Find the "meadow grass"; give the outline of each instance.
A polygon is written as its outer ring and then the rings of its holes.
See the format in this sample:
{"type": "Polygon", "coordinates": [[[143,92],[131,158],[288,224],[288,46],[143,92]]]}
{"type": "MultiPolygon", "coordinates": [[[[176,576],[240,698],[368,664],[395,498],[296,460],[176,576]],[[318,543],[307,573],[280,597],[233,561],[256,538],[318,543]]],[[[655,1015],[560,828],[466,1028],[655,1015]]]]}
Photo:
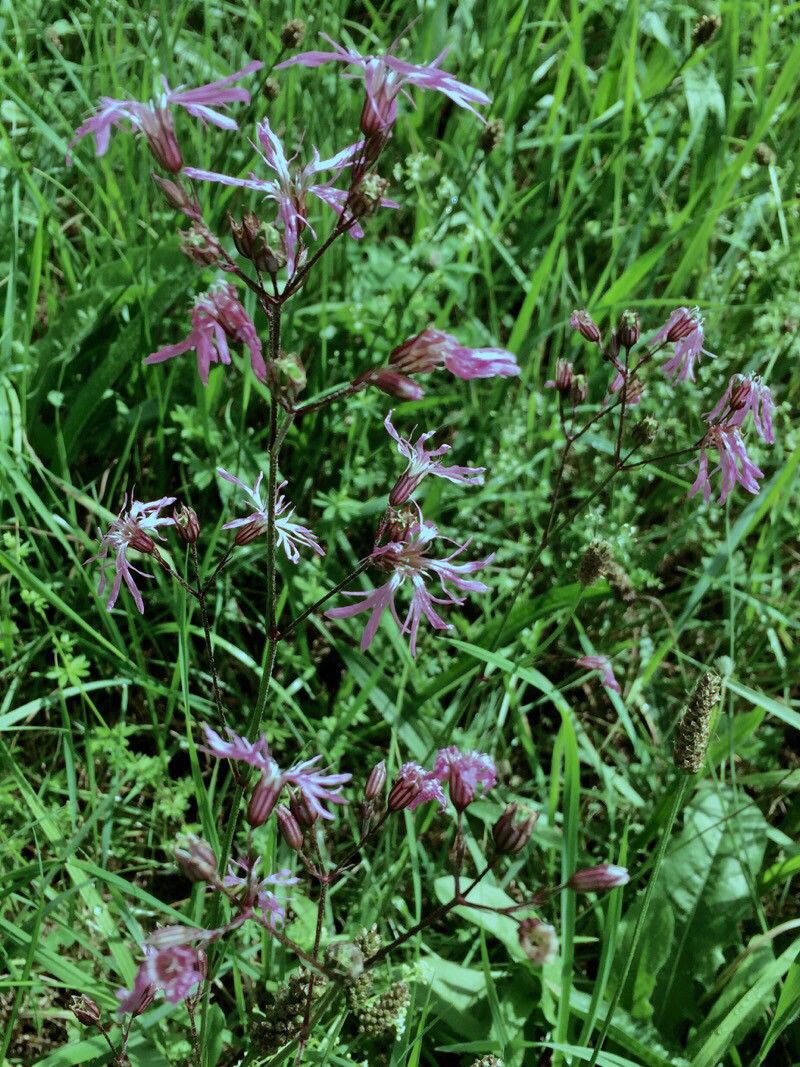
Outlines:
{"type": "MultiPolygon", "coordinates": [[[[413,20],[402,54],[421,62],[452,45],[446,68],[489,93],[506,133],[492,153],[480,147],[481,125],[437,96],[413,92],[380,166],[402,208],[370,219],[365,242],[338,241],[284,317],[284,345],[305,363],[308,401],[384,360],[396,343],[432,322],[474,346],[502,344],[518,357],[520,380],[430,379],[424,400],[393,405],[405,429],[445,427],[457,462],[487,467],[485,486],[468,490],[430,480],[420,495],[426,515],[479,556],[497,552],[486,593],[449,615],[450,634],[425,633],[417,660],[389,622],[362,653],[356,624],[312,615],[279,650],[263,720],[275,752],[317,753],[361,782],[377,760],[425,762],[450,742],[492,754],[504,796],[538,812],[532,850],[492,874],[479,891],[493,904],[602,860],[628,866],[631,885],[600,898],[563,894],[541,910],[560,935],[559,957],[538,968],[522,954],[510,919],[458,908],[458,925],[433,925],[404,945],[385,976],[408,981],[411,999],[401,1033],[370,1043],[334,996],[305,1053],[308,1063],[466,1064],[493,1054],[507,1064],[788,1065],[800,1059],[797,913],[798,543],[798,186],[800,45],[796,5],[722,2],[717,36],[695,48],[691,32],[703,11],[670,2],[320,3],[309,10],[280,3],[5,4],[0,12],[3,316],[0,361],[1,640],[0,737],[0,1063],[48,1067],[112,1062],[102,1039],[73,1020],[68,997],[85,992],[111,1013],[116,988],[132,984],[144,935],[160,924],[203,921],[204,894],[177,873],[171,851],[181,831],[195,829],[219,851],[230,814],[232,783],[197,751],[200,723],[216,721],[197,607],[160,572],[148,583],[144,617],[124,600],[107,613],[86,560],[129,489],[147,500],[175,492],[204,519],[201,562],[207,573],[227,545],[231,500],[212,474],[218,465],[249,479],[267,465],[267,389],[236,366],[200,385],[189,358],[144,368],[143,356],[185,335],[188,303],[211,279],[180,255],[174,218],[149,178],[153,163],[140,141],[120,133],[100,160],[86,139],[65,166],[66,141],[101,96],[148,98],[157,72],[174,84],[201,84],[261,57],[269,67],[288,55],[278,37],[286,18],[307,20],[306,48],[321,30],[379,52],[413,20]],[[591,499],[615,445],[605,422],[588,434],[568,463],[564,495],[578,516],[538,553],[563,444],[549,379],[558,357],[571,358],[600,398],[609,373],[599,353],[568,329],[569,312],[584,305],[603,326],[633,307],[651,333],[680,304],[701,306],[710,350],[695,388],[652,377],[642,407],[659,419],[658,452],[689,445],[733,371],[756,371],[768,381],[778,402],[776,447],[755,451],[765,475],[758,497],[736,491],[725,508],[686,500],[695,464],[649,463],[591,499]],[[684,780],[671,763],[674,728],[698,674],[715,665],[724,688],[703,773],[684,780]],[[607,580],[581,590],[577,563],[592,538],[607,538],[634,591],[623,599],[607,580]],[[604,690],[573,661],[592,652],[612,655],[623,695],[604,690]]],[[[291,619],[345,576],[365,554],[399,468],[381,424],[391,401],[373,389],[296,422],[280,457],[296,508],[328,548],[325,561],[279,562],[278,614],[291,619]]],[[[325,915],[329,935],[350,936],[378,922],[387,938],[412,926],[451,889],[444,832],[429,808],[394,820],[365,859],[365,884],[337,886],[325,915]]],[[[264,556],[253,546],[237,554],[211,595],[214,648],[230,722],[242,730],[257,699],[266,639],[264,556]]],[[[204,1065],[262,1062],[247,1035],[295,963],[267,936],[226,951],[204,1015],[204,1065]]],[[[329,155],[355,136],[362,86],[323,71],[281,70],[278,99],[256,98],[235,114],[245,134],[265,112],[290,149],[329,155]]],[[[134,1029],[129,1056],[140,1067],[192,1062],[185,1010],[159,1000],[134,1029]]],[[[245,135],[206,133],[187,120],[179,134],[192,164],[243,175],[253,164],[245,135]]],[[[499,808],[491,796],[471,807],[466,846],[476,866],[499,808]]],[[[224,212],[258,200],[204,185],[201,204],[225,233],[224,212]]],[[[286,931],[309,946],[316,908],[299,898],[286,931]]],[[[277,868],[291,859],[271,823],[257,840],[277,868]]],[[[353,809],[338,820],[337,842],[358,834],[353,809]]]]}

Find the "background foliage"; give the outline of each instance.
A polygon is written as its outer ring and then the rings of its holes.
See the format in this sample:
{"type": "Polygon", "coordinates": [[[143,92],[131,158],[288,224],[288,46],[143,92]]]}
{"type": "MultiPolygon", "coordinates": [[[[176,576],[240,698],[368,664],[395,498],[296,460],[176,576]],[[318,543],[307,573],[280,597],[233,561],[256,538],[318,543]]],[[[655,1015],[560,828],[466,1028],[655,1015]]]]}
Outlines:
{"type": "MultiPolygon", "coordinates": [[[[493,752],[505,791],[540,810],[533,857],[491,891],[556,879],[578,858],[626,862],[634,874],[629,889],[589,905],[567,898],[544,916],[560,928],[561,958],[536,971],[507,932],[468,912],[460,928],[429,931],[403,959],[415,999],[387,1062],[459,1064],[491,1051],[510,1064],[587,1062],[617,985],[674,788],[670,738],[686,694],[702,666],[721,665],[727,683],[705,773],[688,791],[661,865],[639,950],[610,1025],[604,1064],[794,1064],[800,1055],[791,1024],[798,1012],[797,849],[797,605],[798,187],[800,39],[796,4],[721,3],[719,36],[693,51],[690,32],[702,8],[671,2],[350,3],[322,0],[309,10],[278,3],[33,3],[0,9],[3,320],[0,359],[2,685],[0,689],[0,1062],[54,1066],[104,1062],[103,1050],[65,1010],[69,992],[88,991],[107,1007],[133,973],[135,944],[191,895],[169,854],[177,832],[193,827],[215,842],[219,800],[188,739],[211,710],[200,628],[179,591],[155,577],[143,620],[126,605],[107,615],[84,563],[96,535],[134,484],[145,500],[175,491],[204,518],[206,551],[220,553],[218,464],[249,477],[265,464],[264,403],[252,381],[217,371],[204,391],[188,361],[144,369],[141,357],[185,333],[186,305],[207,279],[178,254],[174,222],[149,179],[151,159],[132,137],[118,136],[100,162],[83,142],[72,170],[64,166],[65,141],[100,95],[148,97],[157,71],[175,83],[201,84],[254,58],[278,59],[278,28],[287,17],[380,51],[417,15],[401,53],[422,62],[450,43],[449,70],[490,92],[507,134],[488,156],[473,118],[416,93],[382,165],[403,208],[372,221],[367,241],[336,245],[289,316],[284,343],[307,363],[308,396],[381,362],[398,341],[433,321],[471,344],[503,343],[519,356],[522,380],[471,385],[439,376],[422,402],[399,406],[395,423],[443,428],[461,463],[485,464],[490,476],[479,491],[427,485],[425,515],[497,557],[489,595],[473,599],[451,638],[427,635],[416,663],[388,625],[367,655],[358,651],[355,626],[314,619],[279,654],[269,731],[278,751],[307,747],[360,776],[380,757],[421,759],[452,739],[493,752]],[[763,373],[779,402],[777,447],[756,457],[768,474],[758,498],[735,494],[726,510],[685,501],[691,469],[653,465],[585,510],[512,597],[541,533],[559,441],[555,405],[542,388],[559,354],[573,357],[599,399],[608,370],[565,326],[575,305],[605,320],[632,306],[655,328],[678,303],[703,307],[712,351],[696,390],[653,380],[644,406],[659,416],[664,451],[688,442],[734,369],[763,373]],[[588,539],[608,537],[636,592],[625,600],[603,582],[579,598],[575,566],[588,539]],[[625,696],[616,698],[577,674],[571,660],[591,650],[613,655],[625,696]]],[[[329,551],[283,575],[284,612],[295,615],[364,555],[397,467],[381,425],[388,399],[372,391],[299,422],[281,462],[297,506],[329,551]]],[[[432,816],[385,834],[367,895],[339,902],[355,924],[411,925],[445,867],[445,849],[432,816]]],[[[236,114],[246,132],[265,111],[291,147],[329,152],[354,139],[361,90],[333,73],[282,72],[280,97],[236,114]]],[[[263,563],[255,547],[240,553],[215,595],[216,641],[228,706],[245,710],[255,699],[263,640],[263,563]]],[[[265,1000],[286,967],[276,945],[234,958],[217,992],[223,1063],[246,1029],[249,990],[265,1000]]],[[[136,1065],[186,1062],[183,1016],[163,1006],[150,1013],[130,1053],[136,1065]]],[[[251,161],[246,139],[202,132],[187,121],[179,132],[193,163],[245,169],[251,161]]],[[[362,1063],[375,1054],[341,1017],[310,1054],[318,1063],[362,1063]]],[[[569,470],[572,501],[588,496],[614,444],[599,430],[569,470]]],[[[242,202],[230,190],[200,190],[217,216],[242,202]]],[[[471,824],[475,849],[497,808],[486,801],[471,824]]]]}

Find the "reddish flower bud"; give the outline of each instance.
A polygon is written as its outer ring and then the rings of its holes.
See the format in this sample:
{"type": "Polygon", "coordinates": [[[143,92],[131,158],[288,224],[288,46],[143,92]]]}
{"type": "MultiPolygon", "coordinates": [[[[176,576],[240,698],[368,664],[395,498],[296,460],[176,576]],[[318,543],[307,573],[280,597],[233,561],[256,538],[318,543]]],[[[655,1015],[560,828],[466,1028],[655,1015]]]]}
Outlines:
{"type": "Polygon", "coordinates": [[[608,864],[602,864],[594,867],[575,871],[568,882],[569,887],[578,892],[604,891],[626,885],[629,881],[629,873],[626,868],[608,864]]]}
{"type": "Polygon", "coordinates": [[[182,541],[188,544],[193,544],[198,540],[200,532],[200,523],[194,510],[187,506],[183,505],[173,509],[173,517],[175,521],[175,531],[182,541]]]}
{"type": "Polygon", "coordinates": [[[151,177],[158,187],[167,203],[176,210],[181,212],[193,220],[200,221],[200,210],[198,201],[190,196],[180,184],[153,173],[151,177]]]}
{"type": "Polygon", "coordinates": [[[565,395],[570,393],[572,386],[574,376],[572,363],[562,359],[558,359],[556,363],[555,377],[545,382],[545,387],[555,389],[565,395]]]}
{"type": "Polygon", "coordinates": [[[311,807],[302,792],[298,792],[291,795],[289,804],[291,812],[300,827],[304,829],[310,829],[317,821],[319,817],[318,813],[311,807]]]}
{"type": "Polygon", "coordinates": [[[217,861],[214,851],[207,842],[194,834],[189,834],[184,840],[174,851],[176,861],[188,878],[193,881],[215,883],[218,879],[217,861]]]}
{"type": "Polygon", "coordinates": [[[161,167],[175,174],[179,173],[183,166],[181,152],[175,134],[172,114],[167,108],[155,107],[141,107],[139,115],[140,125],[152,154],[161,167]]]}
{"type": "Polygon", "coordinates": [[[617,327],[617,333],[621,345],[627,349],[632,348],[639,340],[641,333],[641,328],[639,314],[633,311],[627,310],[620,315],[617,327]]]}
{"type": "Polygon", "coordinates": [[[265,823],[274,809],[283,786],[282,780],[271,775],[262,774],[254,789],[249,802],[247,812],[247,820],[252,827],[257,828],[265,823]]]}
{"type": "Polygon", "coordinates": [[[99,1007],[93,999],[85,995],[72,996],[69,1007],[73,1014],[80,1023],[87,1026],[96,1026],[101,1018],[101,1012],[99,1007]]]}
{"type": "Polygon", "coordinates": [[[406,809],[415,798],[418,792],[418,787],[414,784],[410,782],[397,780],[393,785],[388,798],[388,807],[390,811],[395,812],[406,809]]]}
{"type": "Polygon", "coordinates": [[[377,799],[383,794],[387,777],[386,762],[382,760],[374,766],[367,780],[364,791],[364,796],[365,800],[370,801],[377,799]]]}
{"type": "Polygon", "coordinates": [[[355,379],[352,384],[354,392],[369,385],[373,385],[388,395],[403,400],[420,400],[424,395],[424,389],[410,378],[388,367],[384,367],[366,372],[355,379]]]}
{"type": "Polygon", "coordinates": [[[518,928],[518,934],[520,946],[527,957],[536,963],[543,964],[551,962],[556,956],[558,952],[558,943],[555,928],[551,925],[534,918],[529,918],[522,921],[518,928]]]}
{"type": "Polygon", "coordinates": [[[732,411],[740,410],[746,407],[752,388],[752,380],[746,376],[740,375],[735,375],[731,383],[731,393],[729,401],[729,406],[732,411]]]}
{"type": "Polygon", "coordinates": [[[537,818],[536,814],[522,816],[519,821],[515,821],[519,810],[519,805],[513,803],[507,806],[494,825],[492,832],[495,848],[499,854],[516,855],[526,846],[532,834],[537,818]]]}
{"type": "Polygon", "coordinates": [[[592,343],[600,344],[601,338],[601,334],[599,328],[585,309],[573,311],[569,321],[572,328],[580,333],[584,338],[592,343]]]}
{"type": "Polygon", "coordinates": [[[280,805],[275,809],[275,813],[283,838],[292,850],[299,852],[302,848],[303,842],[303,834],[297,821],[289,808],[284,805],[280,805]]]}

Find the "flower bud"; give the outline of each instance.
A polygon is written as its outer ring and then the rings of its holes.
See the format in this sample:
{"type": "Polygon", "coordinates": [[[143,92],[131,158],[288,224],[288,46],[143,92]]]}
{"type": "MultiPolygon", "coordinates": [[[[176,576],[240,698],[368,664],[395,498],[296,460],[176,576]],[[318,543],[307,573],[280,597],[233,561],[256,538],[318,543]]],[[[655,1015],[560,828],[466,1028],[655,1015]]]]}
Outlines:
{"type": "Polygon", "coordinates": [[[617,329],[612,329],[603,354],[606,359],[611,361],[619,370],[619,365],[616,361],[621,349],[620,341],[617,329]]]}
{"type": "Polygon", "coordinates": [[[292,19],[283,25],[280,31],[280,40],[283,47],[289,49],[297,48],[303,42],[306,31],[306,23],[300,19],[292,19]]]}
{"type": "Polygon", "coordinates": [[[366,372],[352,381],[352,387],[354,392],[369,385],[374,385],[388,395],[399,399],[408,401],[421,399],[424,395],[424,391],[421,386],[405,375],[387,366],[366,372]]]}
{"type": "Polygon", "coordinates": [[[708,43],[716,36],[720,29],[722,24],[721,18],[718,14],[702,15],[694,25],[692,32],[692,43],[695,48],[708,43]]]}
{"type": "Polygon", "coordinates": [[[152,173],[151,177],[161,192],[167,203],[176,210],[181,212],[191,219],[200,220],[200,210],[198,201],[190,196],[179,183],[152,173]]]}
{"type": "Polygon", "coordinates": [[[589,545],[584,553],[579,566],[579,579],[582,586],[586,588],[594,584],[597,580],[605,575],[613,560],[610,544],[603,540],[594,540],[589,545]]]}
{"type": "Polygon", "coordinates": [[[393,785],[389,793],[388,800],[388,807],[390,811],[395,812],[405,809],[416,797],[419,791],[418,786],[412,782],[398,779],[393,785]]]}
{"type": "Polygon", "coordinates": [[[383,794],[387,778],[386,762],[382,760],[374,766],[367,780],[364,791],[364,796],[365,800],[370,801],[376,800],[383,794]]]}
{"type": "Polygon", "coordinates": [[[516,818],[520,806],[513,803],[508,805],[493,827],[492,834],[495,848],[498,854],[516,855],[525,847],[530,839],[537,819],[537,815],[524,815],[517,823],[516,818]]]}
{"type": "Polygon", "coordinates": [[[585,309],[574,310],[569,321],[572,328],[580,333],[584,338],[592,343],[600,344],[601,338],[601,334],[599,328],[585,309]]]}
{"type": "Polygon", "coordinates": [[[292,814],[300,827],[304,829],[310,829],[318,821],[319,815],[309,804],[305,796],[302,792],[296,792],[291,794],[289,806],[292,814]]]}
{"type": "Polygon", "coordinates": [[[247,820],[250,826],[257,828],[265,823],[274,809],[283,786],[281,779],[272,775],[262,774],[252,792],[247,811],[247,820]]]}
{"type": "Polygon", "coordinates": [[[388,181],[373,173],[366,175],[352,192],[349,199],[350,210],[355,218],[363,218],[373,215],[377,210],[388,187],[388,181]]]}
{"type": "Polygon", "coordinates": [[[551,962],[558,954],[558,942],[555,928],[551,925],[534,918],[529,918],[522,921],[518,928],[518,934],[520,946],[525,955],[535,963],[544,964],[551,962]]]}
{"type": "Polygon", "coordinates": [[[502,120],[496,119],[487,122],[482,132],[480,140],[480,146],[486,154],[490,153],[502,143],[505,133],[505,126],[502,120]]]}
{"type": "Polygon", "coordinates": [[[70,1001],[69,1007],[76,1019],[85,1026],[96,1026],[101,1018],[101,1012],[99,1007],[95,1001],[86,995],[73,996],[70,1001]]]}
{"type": "Polygon", "coordinates": [[[609,890],[626,885],[630,879],[629,873],[626,868],[608,864],[602,864],[591,868],[583,869],[574,872],[567,884],[572,889],[578,892],[597,892],[609,890]]]}
{"type": "Polygon", "coordinates": [[[617,326],[617,333],[621,346],[629,350],[638,343],[641,333],[640,317],[635,311],[625,310],[620,317],[617,326]]]}
{"type": "Polygon", "coordinates": [[[200,532],[200,526],[198,518],[194,510],[190,507],[184,505],[174,508],[173,517],[175,521],[175,532],[186,544],[194,544],[198,540],[200,532]]]}
{"type": "Polygon", "coordinates": [[[191,881],[215,883],[218,879],[217,861],[214,851],[207,842],[194,834],[189,834],[184,840],[174,851],[175,860],[186,875],[191,881]]]}
{"type": "Polygon", "coordinates": [[[572,387],[573,379],[573,365],[569,361],[562,359],[558,359],[556,363],[555,375],[553,379],[548,380],[545,384],[545,388],[553,388],[564,395],[569,394],[572,387]]]}
{"type": "Polygon", "coordinates": [[[155,553],[156,549],[156,544],[152,537],[142,530],[137,527],[130,536],[129,541],[129,545],[141,553],[151,555],[155,553]]]}
{"type": "Polygon", "coordinates": [[[735,375],[732,384],[731,395],[728,403],[731,411],[741,410],[746,406],[752,391],[752,383],[750,379],[742,375],[735,375]]]}
{"type": "Polygon", "coordinates": [[[451,770],[449,778],[449,791],[451,800],[456,810],[460,813],[464,811],[475,798],[475,787],[467,779],[464,774],[459,773],[458,769],[455,768],[451,770]]]}
{"type": "Polygon", "coordinates": [[[283,837],[289,847],[295,851],[301,851],[303,843],[303,834],[295,817],[292,813],[289,808],[284,805],[279,805],[275,810],[276,818],[283,837]]]}
{"type": "Polygon", "coordinates": [[[194,220],[189,230],[182,231],[180,245],[182,253],[198,266],[206,266],[214,264],[219,260],[222,254],[222,247],[214,235],[203,225],[194,220]]]}
{"type": "Polygon", "coordinates": [[[704,762],[710,737],[712,715],[719,701],[721,692],[721,676],[715,671],[707,671],[699,679],[678,725],[673,752],[674,762],[679,769],[695,774],[701,770],[704,762]]]}
{"type": "Polygon", "coordinates": [[[237,546],[244,546],[255,540],[265,532],[266,526],[264,522],[258,519],[256,519],[244,526],[237,528],[234,541],[237,546]]]}
{"type": "Polygon", "coordinates": [[[268,77],[265,81],[262,88],[263,94],[267,100],[274,101],[280,95],[280,83],[275,77],[268,77]]]}

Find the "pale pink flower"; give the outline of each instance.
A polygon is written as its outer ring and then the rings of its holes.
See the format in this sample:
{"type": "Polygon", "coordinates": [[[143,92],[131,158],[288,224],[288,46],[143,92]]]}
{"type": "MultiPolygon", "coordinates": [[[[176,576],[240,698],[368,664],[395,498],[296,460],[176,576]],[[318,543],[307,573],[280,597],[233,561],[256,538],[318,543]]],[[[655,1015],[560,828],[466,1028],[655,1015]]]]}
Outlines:
{"type": "Polygon", "coordinates": [[[285,907],[269,886],[285,886],[297,884],[299,880],[289,869],[283,869],[264,877],[259,877],[258,868],[261,862],[261,857],[253,858],[245,858],[230,861],[227,874],[222,881],[225,888],[240,890],[239,903],[241,910],[235,922],[237,926],[251,917],[268,929],[272,930],[285,922],[285,907]]]}
{"type": "Polygon", "coordinates": [[[466,380],[499,376],[504,377],[520,375],[520,369],[513,354],[505,350],[497,348],[474,349],[461,345],[453,336],[434,328],[428,328],[406,340],[392,352],[389,358],[390,364],[403,374],[428,373],[440,367],[444,367],[457,377],[466,380]]]}
{"type": "Polygon", "coordinates": [[[391,422],[392,410],[384,420],[385,429],[397,444],[398,453],[408,460],[408,466],[395,485],[389,496],[389,504],[394,507],[406,502],[422,481],[426,475],[437,476],[454,483],[473,485],[483,485],[485,468],[475,468],[456,466],[447,466],[439,461],[439,457],[446,455],[450,450],[450,445],[444,444],[435,449],[426,450],[425,444],[436,432],[431,431],[421,434],[416,443],[399,435],[391,422]]]}
{"type": "Polygon", "coordinates": [[[601,892],[626,885],[630,880],[629,872],[626,868],[610,864],[601,864],[593,867],[579,870],[573,873],[568,882],[569,887],[578,892],[601,892]]]}
{"type": "Polygon", "coordinates": [[[265,779],[275,785],[275,800],[285,786],[293,786],[301,792],[306,802],[316,815],[325,819],[333,819],[332,813],[325,808],[324,804],[343,804],[347,802],[340,792],[340,787],[350,781],[351,774],[324,774],[314,766],[323,758],[319,755],[296,764],[283,772],[272,756],[264,734],[255,742],[251,742],[227,729],[227,742],[208,725],[203,724],[207,745],[199,749],[215,756],[245,763],[258,768],[262,773],[262,783],[265,779]]]}
{"type": "Polygon", "coordinates": [[[250,95],[246,89],[230,87],[232,83],[262,67],[263,62],[255,61],[233,74],[195,89],[170,89],[166,79],[162,77],[162,91],[158,100],[145,103],[133,100],[118,100],[107,97],[101,97],[99,106],[95,113],[76,130],[67,147],[67,164],[71,165],[71,150],[77,141],[91,133],[95,138],[96,156],[100,157],[107,152],[112,129],[128,122],[132,130],[140,132],[147,138],[156,157],[166,168],[175,171],[180,169],[180,153],[174,133],[171,107],[181,107],[204,124],[209,123],[227,130],[237,129],[236,121],[213,108],[236,102],[249,103],[250,95]],[[171,154],[177,151],[177,168],[171,154]],[[159,157],[166,152],[167,163],[159,157]]]}
{"type": "MultiPolygon", "coordinates": [[[[307,217],[307,195],[311,194],[321,200],[341,216],[349,200],[349,192],[334,187],[331,182],[319,182],[317,178],[321,171],[334,171],[334,181],[343,169],[351,165],[363,147],[363,142],[354,143],[329,159],[321,159],[317,149],[313,148],[311,161],[302,167],[287,159],[282,143],[271,127],[266,118],[256,127],[261,149],[257,149],[262,160],[277,176],[273,179],[261,179],[253,172],[245,179],[191,167],[185,168],[184,173],[192,178],[258,191],[278,205],[278,216],[284,227],[284,248],[287,258],[287,271],[291,277],[297,264],[299,237],[302,229],[307,226],[311,229],[307,217]]],[[[348,234],[357,239],[363,237],[364,231],[357,222],[348,229],[348,234]]],[[[381,198],[380,206],[397,208],[400,204],[387,198],[381,198]]]]}
{"type": "Polygon", "coordinates": [[[423,615],[435,629],[444,630],[453,628],[437,614],[434,604],[462,605],[465,598],[452,591],[446,583],[461,591],[485,592],[489,589],[481,581],[463,577],[488,565],[494,559],[494,554],[475,562],[455,564],[451,561],[467,548],[468,542],[460,546],[449,556],[443,559],[433,559],[428,555],[432,541],[439,536],[437,528],[430,522],[423,521],[410,525],[402,541],[393,541],[374,549],[369,558],[373,565],[390,573],[391,577],[385,584],[370,592],[354,591],[342,595],[360,598],[358,603],[326,611],[328,618],[347,618],[367,611],[372,612],[361,639],[361,649],[366,650],[374,637],[383,614],[388,608],[403,634],[409,633],[411,654],[415,657],[418,628],[423,615]],[[405,618],[401,624],[395,605],[395,594],[408,581],[412,585],[412,599],[405,618]],[[426,579],[438,578],[444,597],[435,596],[426,589],[426,579]]]}
{"type": "Polygon", "coordinates": [[[641,401],[644,389],[644,383],[640,378],[634,377],[629,380],[629,374],[619,360],[614,359],[613,363],[616,369],[616,373],[609,385],[608,390],[604,403],[609,403],[612,394],[620,393],[627,380],[627,385],[625,402],[627,407],[638,405],[641,401]]]}
{"type": "MultiPolygon", "coordinates": [[[[287,484],[284,480],[277,488],[274,513],[276,545],[283,550],[287,558],[293,563],[298,563],[300,558],[298,546],[304,546],[321,556],[326,555],[312,531],[293,520],[294,508],[279,491],[287,484]]],[[[239,479],[220,467],[216,469],[219,476],[237,486],[245,493],[248,501],[247,506],[254,506],[255,510],[246,517],[229,521],[221,528],[248,530],[248,534],[240,538],[240,544],[266,532],[268,521],[268,505],[260,491],[264,475],[260,473],[253,487],[249,487],[239,479]]]]}
{"type": "Polygon", "coordinates": [[[115,576],[106,606],[110,611],[116,603],[123,579],[128,588],[140,613],[144,613],[144,603],[132,572],[148,578],[152,576],[133,567],[127,557],[128,550],[134,549],[148,555],[153,554],[156,549],[154,537],[163,539],[158,531],[160,527],[176,525],[174,518],[158,516],[161,510],[175,502],[175,497],[165,497],[155,501],[143,502],[132,500],[128,509],[126,496],[122,510],[101,540],[98,553],[85,562],[90,563],[100,560],[102,567],[98,595],[103,596],[106,588],[106,563],[113,563],[115,576]],[[112,553],[112,560],[107,558],[112,553]]]}
{"type": "Polygon", "coordinates": [[[681,306],[672,313],[663,327],[654,335],[649,344],[668,342],[674,344],[674,355],[662,365],[662,372],[674,381],[695,381],[694,367],[703,354],[710,356],[715,355],[703,347],[704,335],[703,319],[697,307],[691,310],[681,306]]]}
{"type": "Polygon", "coordinates": [[[737,483],[753,495],[758,494],[760,487],[757,480],[765,475],[749,458],[739,427],[732,425],[714,425],[709,428],[701,447],[698,475],[687,496],[691,497],[702,491],[704,501],[708,504],[712,495],[711,476],[719,470],[722,476],[719,503],[723,505],[737,483]],[[717,449],[718,465],[713,471],[709,471],[707,449],[717,449]]]}
{"type": "Polygon", "coordinates": [[[496,784],[496,769],[493,759],[487,754],[475,751],[463,752],[453,745],[438,751],[433,770],[434,776],[441,782],[448,781],[451,798],[457,810],[462,811],[474,800],[479,785],[484,794],[496,784]]]}
{"type": "Polygon", "coordinates": [[[132,991],[121,990],[117,992],[120,1014],[140,1015],[152,1001],[155,991],[159,989],[163,991],[168,1002],[175,1004],[185,999],[196,985],[205,979],[205,966],[202,952],[186,943],[191,940],[208,940],[214,936],[210,932],[183,927],[168,927],[155,933],[144,947],[145,957],[138,970],[132,991]]]}
{"type": "Polygon", "coordinates": [[[397,98],[406,85],[441,92],[459,106],[473,113],[482,121],[486,121],[474,105],[488,105],[491,101],[486,94],[455,79],[451,74],[439,69],[447,54],[447,48],[427,65],[410,64],[391,54],[397,42],[393,43],[387,55],[362,55],[354,49],[346,49],[323,33],[322,36],[335,50],[331,52],[315,51],[303,52],[278,65],[277,69],[298,65],[316,67],[328,62],[338,62],[359,68],[363,73],[366,97],[361,119],[361,128],[369,136],[374,134],[386,137],[395,123],[397,111],[397,98]]]}
{"type": "Polygon", "coordinates": [[[752,415],[754,425],[758,434],[766,443],[773,444],[775,440],[772,418],[774,414],[775,407],[771,392],[758,376],[734,374],[730,379],[725,391],[715,407],[703,417],[710,423],[720,422],[727,426],[742,427],[748,413],[752,415]]]}
{"type": "Polygon", "coordinates": [[[621,693],[621,687],[615,676],[611,662],[607,656],[601,655],[586,655],[575,660],[576,666],[589,670],[597,670],[601,672],[603,685],[608,689],[617,693],[621,693]]]}
{"type": "Polygon", "coordinates": [[[180,342],[168,345],[146,357],[144,364],[160,363],[192,350],[196,352],[198,372],[205,387],[208,383],[210,367],[214,363],[231,364],[228,339],[243,344],[249,349],[252,370],[261,381],[266,380],[266,366],[263,358],[261,342],[253,322],[238,297],[235,287],[229,283],[225,282],[214,286],[194,303],[191,315],[192,331],[180,342]]]}
{"type": "Polygon", "coordinates": [[[257,768],[268,778],[276,778],[281,774],[278,765],[271,755],[269,744],[263,734],[253,743],[228,728],[225,729],[229,740],[224,740],[220,735],[205,723],[203,729],[205,734],[207,746],[200,746],[200,750],[219,759],[227,759],[248,764],[257,768]]]}
{"type": "Polygon", "coordinates": [[[446,799],[436,775],[431,771],[427,771],[417,763],[412,761],[402,765],[393,784],[388,797],[388,809],[393,812],[407,809],[412,811],[422,804],[432,801],[437,802],[441,810],[446,809],[446,799]]]}

